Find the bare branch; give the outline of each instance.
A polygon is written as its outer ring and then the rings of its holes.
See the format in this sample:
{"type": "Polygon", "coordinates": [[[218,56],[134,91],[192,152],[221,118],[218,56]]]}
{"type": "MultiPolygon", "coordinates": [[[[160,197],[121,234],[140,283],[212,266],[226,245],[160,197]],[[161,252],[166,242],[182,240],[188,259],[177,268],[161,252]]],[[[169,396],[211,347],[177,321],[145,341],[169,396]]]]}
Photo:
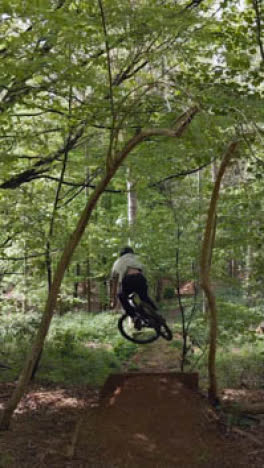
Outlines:
{"type": "Polygon", "coordinates": [[[6,240],[0,245],[0,249],[4,248],[4,246],[5,248],[11,239],[12,242],[12,237],[10,236],[8,236],[6,240]]]}
{"type": "Polygon", "coordinates": [[[198,7],[204,0],[192,0],[184,9],[184,10],[191,9],[198,7]]]}
{"type": "MultiPolygon", "coordinates": [[[[0,257],[0,261],[24,261],[30,258],[36,258],[40,257],[45,256],[45,252],[41,253],[39,253],[28,255],[21,257],[0,257]]],[[[54,250],[53,253],[55,253],[59,251],[60,250],[54,250]]]]}

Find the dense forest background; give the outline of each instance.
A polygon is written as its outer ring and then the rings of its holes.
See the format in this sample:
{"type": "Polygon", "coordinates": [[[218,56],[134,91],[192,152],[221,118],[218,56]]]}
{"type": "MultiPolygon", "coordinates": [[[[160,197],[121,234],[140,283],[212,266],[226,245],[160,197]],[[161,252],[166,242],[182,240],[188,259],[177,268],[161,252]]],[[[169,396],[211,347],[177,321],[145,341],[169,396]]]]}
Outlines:
{"type": "MultiPolygon", "coordinates": [[[[210,200],[221,162],[231,147],[235,149],[222,180],[216,214],[214,218],[213,249],[209,259],[211,282],[216,296],[219,324],[219,345],[232,362],[246,355],[254,369],[257,385],[263,385],[263,372],[259,371],[263,351],[261,336],[255,332],[263,317],[264,296],[263,292],[264,172],[263,82],[264,58],[263,6],[259,0],[201,0],[197,1],[149,0],[104,0],[92,1],[74,0],[16,1],[2,1],[0,15],[0,99],[1,149],[0,217],[1,279],[0,289],[3,353],[14,359],[16,373],[22,364],[15,351],[17,339],[26,354],[45,309],[46,317],[41,322],[45,329],[34,349],[36,360],[43,345],[52,315],[56,313],[55,321],[66,314],[70,319],[71,326],[56,328],[56,344],[72,353],[75,339],[70,331],[90,314],[93,320],[93,337],[98,340],[105,323],[114,327],[113,317],[101,312],[109,310],[109,278],[111,267],[121,247],[130,243],[144,262],[152,293],[164,311],[179,310],[184,323],[175,318],[175,329],[189,340],[183,354],[196,345],[195,354],[188,363],[197,368],[206,356],[208,343],[207,300],[200,286],[200,259],[210,200]],[[240,351],[231,356],[234,347],[240,351]]],[[[24,382],[33,374],[30,365],[24,375],[24,382]]],[[[235,375],[247,372],[242,364],[235,375]]]]}

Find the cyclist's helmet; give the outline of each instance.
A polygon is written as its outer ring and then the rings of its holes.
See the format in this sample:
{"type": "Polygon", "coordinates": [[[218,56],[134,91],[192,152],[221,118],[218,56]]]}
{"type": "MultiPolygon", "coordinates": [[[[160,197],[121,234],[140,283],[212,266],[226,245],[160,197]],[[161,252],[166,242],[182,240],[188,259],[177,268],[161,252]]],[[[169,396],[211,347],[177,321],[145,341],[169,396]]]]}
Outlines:
{"type": "Polygon", "coordinates": [[[129,254],[134,254],[134,250],[131,247],[127,246],[123,248],[122,248],[120,252],[120,257],[126,254],[131,253],[129,254]]]}

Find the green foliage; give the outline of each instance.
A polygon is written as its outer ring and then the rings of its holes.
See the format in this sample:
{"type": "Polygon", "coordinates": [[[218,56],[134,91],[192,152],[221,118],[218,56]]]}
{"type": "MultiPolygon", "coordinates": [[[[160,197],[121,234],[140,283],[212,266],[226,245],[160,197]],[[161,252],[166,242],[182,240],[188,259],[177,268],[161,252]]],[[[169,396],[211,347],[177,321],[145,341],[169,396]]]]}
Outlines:
{"type": "Polygon", "coordinates": [[[179,339],[175,339],[175,338],[170,342],[170,346],[174,349],[178,350],[182,350],[182,343],[179,339]]]}
{"type": "Polygon", "coordinates": [[[86,340],[90,340],[95,342],[106,343],[110,342],[117,334],[117,317],[112,313],[105,312],[105,313],[94,314],[76,313],[68,313],[61,317],[56,315],[54,318],[48,336],[48,340],[56,340],[56,336],[60,337],[62,334],[68,336],[74,335],[75,340],[81,341],[86,340]]]}
{"type": "Polygon", "coordinates": [[[249,341],[251,336],[254,340],[254,332],[263,317],[263,312],[261,308],[249,308],[248,306],[235,303],[235,304],[223,302],[218,302],[219,318],[219,339],[221,344],[227,343],[236,338],[239,342],[242,340],[249,341]]]}
{"type": "MultiPolygon", "coordinates": [[[[139,127],[172,127],[185,109],[196,103],[202,108],[180,139],[157,138],[149,139],[133,150],[133,154],[111,182],[111,188],[119,193],[105,193],[97,207],[65,279],[62,295],[68,311],[72,304],[73,283],[76,279],[75,264],[81,264],[83,270],[79,279],[88,278],[104,282],[116,252],[129,236],[145,257],[152,285],[161,276],[175,273],[176,229],[180,227],[181,272],[183,279],[193,276],[190,265],[199,263],[200,244],[205,212],[212,185],[210,171],[204,169],[197,184],[197,172],[188,177],[182,176],[160,185],[155,185],[162,179],[187,172],[209,163],[215,157],[220,158],[228,142],[239,131],[250,132],[263,121],[263,108],[260,98],[263,88],[260,82],[258,47],[255,31],[255,13],[252,6],[230,6],[230,2],[221,2],[219,15],[212,14],[213,2],[206,2],[193,9],[183,9],[188,2],[161,2],[157,0],[136,3],[132,8],[128,0],[104,2],[113,84],[112,89],[116,128],[121,129],[115,145],[118,152],[139,127]],[[126,167],[131,168],[139,203],[136,223],[130,231],[126,217],[126,167]],[[168,207],[168,195],[170,191],[174,210],[168,207]],[[85,268],[89,259],[89,271],[85,268]]],[[[11,180],[22,190],[1,192],[0,200],[2,257],[0,266],[5,275],[3,287],[13,285],[26,296],[30,308],[42,308],[47,293],[46,250],[49,241],[53,266],[58,262],[62,247],[72,231],[93,188],[83,189],[84,176],[96,185],[108,151],[112,112],[109,96],[108,65],[104,48],[105,40],[98,2],[67,2],[60,5],[50,1],[37,8],[34,2],[25,0],[22,7],[18,1],[3,3],[2,11],[6,13],[1,23],[0,34],[3,42],[0,67],[3,89],[0,101],[3,146],[0,155],[2,181],[11,180]],[[49,234],[57,183],[60,175],[64,143],[76,137],[76,142],[69,147],[68,158],[51,240],[49,234]]],[[[251,158],[249,168],[255,180],[249,197],[247,177],[239,187],[226,183],[220,208],[213,268],[216,277],[224,277],[229,257],[245,263],[247,245],[261,245],[261,214],[255,212],[254,203],[262,196],[258,179],[262,172],[261,155],[263,151],[261,139],[254,136],[248,143],[240,147],[240,160],[251,158]],[[249,236],[247,220],[258,226],[249,236]],[[235,205],[235,213],[230,209],[235,205]]],[[[262,253],[254,259],[254,267],[261,272],[264,260],[262,253]]],[[[259,292],[261,287],[252,276],[251,283],[259,292]]],[[[241,173],[245,170],[240,161],[237,167],[241,173]]],[[[101,290],[103,304],[105,299],[101,290]]]]}
{"type": "Polygon", "coordinates": [[[170,287],[172,288],[167,287],[164,291],[163,296],[164,299],[171,299],[175,297],[175,293],[174,288],[170,287]]]}
{"type": "Polygon", "coordinates": [[[122,336],[117,336],[113,344],[113,350],[115,354],[120,360],[122,362],[130,361],[129,360],[136,352],[138,348],[138,346],[131,342],[124,340],[122,336]]]}
{"type": "MultiPolygon", "coordinates": [[[[263,318],[263,307],[250,307],[241,303],[243,298],[237,294],[236,302],[224,302],[221,297],[217,299],[218,317],[218,329],[216,365],[219,388],[239,388],[244,385],[247,388],[260,388],[264,387],[263,359],[263,336],[256,333],[256,329],[263,318]]],[[[199,370],[201,388],[206,388],[208,385],[208,371],[207,367],[208,353],[208,327],[207,320],[200,313],[193,318],[190,329],[190,333],[194,342],[194,354],[189,354],[190,368],[199,370]]],[[[226,290],[226,298],[231,291],[226,290]]],[[[234,300],[234,293],[231,298],[234,300]]]]}
{"type": "Polygon", "coordinates": [[[78,343],[78,337],[77,340],[74,331],[67,329],[57,329],[52,338],[52,345],[55,349],[61,356],[74,355],[76,351],[76,343],[78,343]]]}

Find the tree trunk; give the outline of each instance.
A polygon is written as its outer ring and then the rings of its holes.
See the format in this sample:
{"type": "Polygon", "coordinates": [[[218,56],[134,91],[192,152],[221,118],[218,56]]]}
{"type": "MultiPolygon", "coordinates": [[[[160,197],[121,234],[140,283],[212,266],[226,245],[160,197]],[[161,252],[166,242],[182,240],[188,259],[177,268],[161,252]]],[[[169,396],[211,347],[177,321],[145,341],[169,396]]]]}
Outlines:
{"type": "Polygon", "coordinates": [[[22,397],[28,383],[32,374],[33,369],[42,349],[50,324],[55,309],[60,288],[65,272],[69,265],[74,252],[81,239],[89,220],[98,200],[104,191],[110,181],[129,153],[139,144],[147,138],[151,136],[164,136],[176,138],[180,137],[183,133],[185,129],[190,123],[198,111],[198,107],[194,106],[180,116],[176,123],[175,128],[171,129],[166,128],[162,129],[155,128],[151,129],[143,129],[132,137],[125,145],[122,151],[120,151],[112,161],[107,161],[105,174],[104,174],[93,192],[90,196],[75,229],[67,242],[53,277],[53,281],[51,286],[39,329],[32,347],[19,378],[17,386],[13,393],[4,410],[2,416],[0,423],[0,430],[8,430],[12,415],[22,397]]]}
{"type": "Polygon", "coordinates": [[[28,265],[27,250],[26,245],[25,243],[24,252],[24,262],[23,269],[24,289],[22,305],[22,308],[24,315],[27,311],[28,307],[27,294],[28,276],[28,265]]]}
{"type": "Polygon", "coordinates": [[[209,348],[208,366],[209,382],[208,396],[210,401],[215,404],[218,400],[218,394],[216,372],[215,364],[217,341],[217,316],[216,301],[211,282],[210,275],[210,271],[212,256],[212,252],[215,235],[216,213],[216,209],[222,178],[229,163],[237,147],[238,142],[231,142],[224,156],[217,175],[212,194],[207,217],[207,221],[204,236],[201,255],[201,285],[206,295],[209,308],[210,330],[209,337],[210,341],[209,348]]]}
{"type": "Polygon", "coordinates": [[[162,292],[162,280],[161,278],[157,278],[156,283],[156,290],[155,299],[158,304],[161,300],[162,292]]]}
{"type": "Polygon", "coordinates": [[[86,275],[85,290],[86,298],[87,304],[86,302],[87,312],[90,313],[92,309],[91,306],[92,287],[91,282],[91,274],[90,261],[90,257],[89,248],[88,251],[86,265],[86,275]]]}
{"type": "Polygon", "coordinates": [[[76,266],[76,272],[75,270],[76,279],[74,283],[73,297],[76,298],[78,298],[79,282],[78,277],[80,277],[81,273],[81,267],[79,263],[77,263],[76,266]]]}
{"type": "Polygon", "coordinates": [[[134,184],[132,180],[131,182],[131,175],[129,170],[128,174],[127,183],[127,205],[128,223],[130,228],[132,228],[135,223],[136,219],[137,209],[137,194],[133,187],[134,187],[134,184]]]}
{"type": "MultiPolygon", "coordinates": [[[[84,283],[84,288],[86,300],[86,310],[89,314],[90,313],[92,309],[91,303],[92,295],[91,273],[90,251],[90,245],[89,234],[88,232],[87,241],[87,259],[85,263],[86,267],[86,279],[84,283]]],[[[86,176],[86,180],[89,181],[90,177],[89,158],[87,145],[85,145],[85,154],[86,176]]],[[[86,204],[88,199],[90,191],[88,186],[86,186],[85,191],[85,198],[86,204]]]]}
{"type": "Polygon", "coordinates": [[[247,247],[246,261],[245,274],[244,284],[246,292],[247,301],[248,305],[252,305],[250,299],[251,294],[250,287],[251,266],[252,262],[252,248],[249,244],[247,247]]]}

